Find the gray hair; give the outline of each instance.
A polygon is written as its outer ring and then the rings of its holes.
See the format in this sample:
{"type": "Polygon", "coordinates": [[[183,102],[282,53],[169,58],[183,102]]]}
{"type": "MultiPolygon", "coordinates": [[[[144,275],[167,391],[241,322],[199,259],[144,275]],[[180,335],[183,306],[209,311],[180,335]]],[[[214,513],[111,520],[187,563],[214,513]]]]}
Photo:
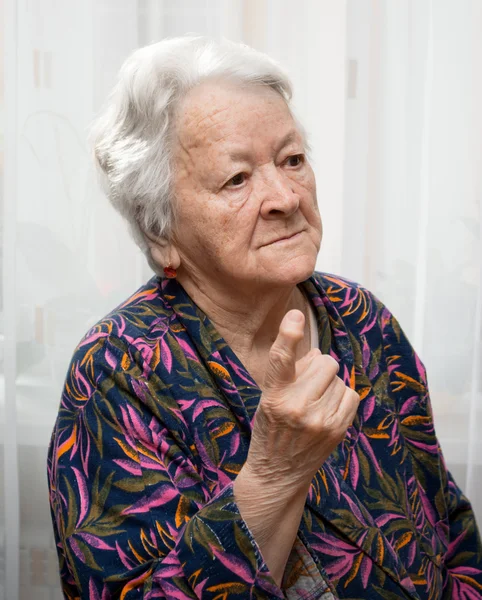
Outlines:
{"type": "MultiPolygon", "coordinates": [[[[128,222],[134,239],[146,256],[153,271],[160,271],[151,256],[146,233],[157,238],[170,239],[175,218],[172,167],[175,115],[180,102],[193,87],[209,79],[225,79],[243,84],[269,86],[281,96],[289,106],[292,95],[292,88],[289,79],[276,62],[266,55],[240,43],[235,43],[225,39],[218,41],[202,36],[187,35],[162,41],[136,50],[125,62],[120,70],[117,83],[110,95],[106,105],[92,125],[90,137],[94,150],[95,160],[100,172],[101,183],[109,200],[128,222]]],[[[300,125],[300,130],[306,139],[305,133],[300,125]]]]}

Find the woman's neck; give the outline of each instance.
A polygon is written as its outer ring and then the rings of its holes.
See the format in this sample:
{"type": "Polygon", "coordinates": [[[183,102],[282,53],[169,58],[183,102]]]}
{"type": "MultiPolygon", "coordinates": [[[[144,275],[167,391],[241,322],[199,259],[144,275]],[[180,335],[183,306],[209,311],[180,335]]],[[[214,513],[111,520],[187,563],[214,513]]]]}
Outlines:
{"type": "Polygon", "coordinates": [[[235,289],[221,289],[193,281],[188,277],[181,277],[180,282],[190,297],[212,321],[218,331],[243,362],[266,356],[278,334],[280,323],[286,313],[292,309],[299,309],[305,316],[305,336],[307,344],[300,348],[301,356],[309,350],[311,343],[308,333],[309,329],[309,319],[308,306],[303,293],[296,285],[286,288],[275,288],[260,290],[250,290],[249,295],[241,294],[235,289]]]}

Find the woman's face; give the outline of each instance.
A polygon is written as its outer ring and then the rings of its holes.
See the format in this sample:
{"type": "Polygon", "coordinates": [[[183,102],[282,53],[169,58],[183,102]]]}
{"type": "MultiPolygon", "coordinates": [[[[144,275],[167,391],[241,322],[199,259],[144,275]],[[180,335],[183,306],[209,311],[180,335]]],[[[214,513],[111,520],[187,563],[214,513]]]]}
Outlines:
{"type": "Polygon", "coordinates": [[[179,111],[176,124],[178,138],[174,157],[175,171],[174,194],[177,218],[173,239],[181,260],[181,266],[190,277],[224,285],[294,285],[310,276],[314,269],[322,235],[322,226],[317,206],[314,174],[305,156],[302,137],[283,99],[270,88],[258,87],[242,88],[231,84],[209,82],[197,87],[189,93],[179,111]]]}

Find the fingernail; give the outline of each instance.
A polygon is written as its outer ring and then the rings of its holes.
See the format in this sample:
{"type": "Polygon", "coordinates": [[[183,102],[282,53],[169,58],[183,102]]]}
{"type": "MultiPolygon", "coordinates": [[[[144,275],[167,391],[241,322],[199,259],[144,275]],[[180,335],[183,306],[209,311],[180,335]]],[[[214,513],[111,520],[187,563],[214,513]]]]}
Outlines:
{"type": "Polygon", "coordinates": [[[302,316],[301,312],[297,311],[295,312],[291,312],[289,315],[289,320],[294,323],[298,323],[301,322],[302,318],[302,316]]]}

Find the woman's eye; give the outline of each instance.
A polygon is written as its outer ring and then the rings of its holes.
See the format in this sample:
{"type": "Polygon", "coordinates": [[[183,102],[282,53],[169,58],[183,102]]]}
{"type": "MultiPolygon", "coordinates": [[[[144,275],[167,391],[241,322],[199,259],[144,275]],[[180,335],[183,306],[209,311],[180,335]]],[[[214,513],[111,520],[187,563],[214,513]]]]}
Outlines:
{"type": "Polygon", "coordinates": [[[296,167],[300,165],[304,160],[304,155],[300,154],[291,156],[287,159],[287,164],[288,162],[290,167],[296,167]]]}
{"type": "Polygon", "coordinates": [[[246,176],[245,173],[239,173],[229,180],[226,185],[229,187],[237,187],[243,184],[245,180],[246,176]]]}

